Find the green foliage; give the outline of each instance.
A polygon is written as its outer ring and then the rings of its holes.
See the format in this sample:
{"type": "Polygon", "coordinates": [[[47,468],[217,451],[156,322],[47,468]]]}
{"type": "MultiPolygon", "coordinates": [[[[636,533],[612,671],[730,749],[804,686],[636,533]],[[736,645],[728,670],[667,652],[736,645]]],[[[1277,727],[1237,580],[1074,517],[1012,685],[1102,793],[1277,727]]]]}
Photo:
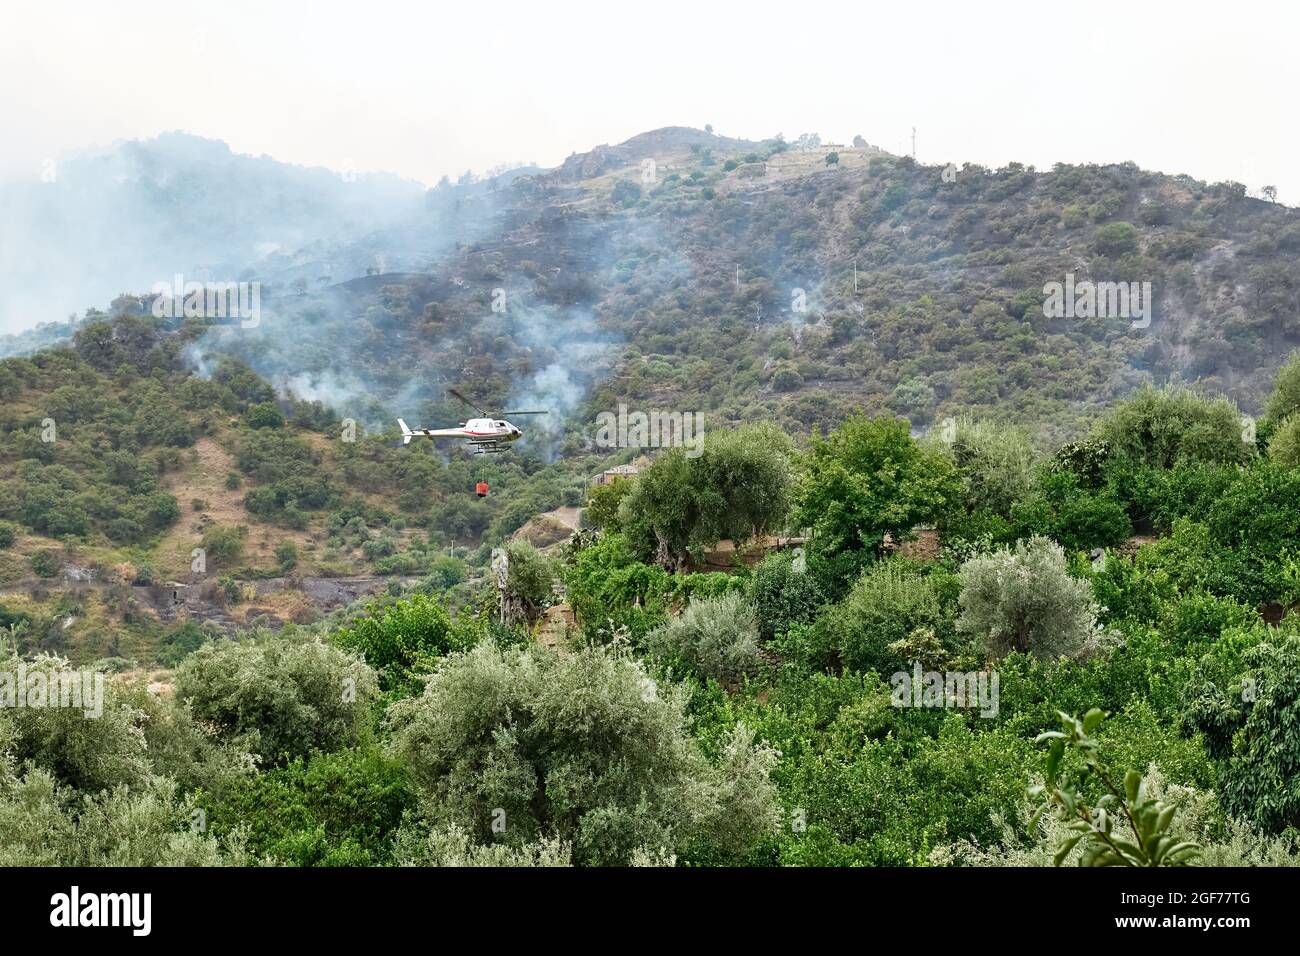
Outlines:
{"type": "Polygon", "coordinates": [[[20,775],[0,774],[0,866],[126,867],[161,866],[249,866],[256,861],[242,848],[242,831],[236,831],[224,842],[190,828],[193,808],[178,798],[172,781],[154,776],[135,788],[122,786],[96,793],[79,794],[58,784],[46,771],[35,769],[20,775]]]}
{"type": "Polygon", "coordinates": [[[818,610],[825,601],[816,577],[803,568],[797,568],[791,555],[779,552],[768,555],[754,569],[748,588],[748,595],[756,610],[760,639],[768,641],[794,624],[810,624],[815,618],[818,610]]]}
{"type": "Polygon", "coordinates": [[[254,428],[281,428],[284,424],[285,420],[277,404],[273,401],[258,403],[250,408],[248,414],[249,424],[254,428]]]}
{"type": "Polygon", "coordinates": [[[342,648],[360,653],[368,664],[378,672],[381,687],[386,690],[416,690],[415,675],[431,671],[439,658],[471,647],[486,636],[485,624],[465,609],[454,617],[443,602],[429,595],[417,594],[411,597],[385,604],[370,604],[366,614],[335,633],[332,639],[342,648]]]}
{"type": "Polygon", "coordinates": [[[31,706],[33,681],[25,688],[15,687],[21,665],[30,674],[40,673],[46,689],[56,677],[79,678],[79,672],[70,669],[66,659],[44,654],[28,662],[7,654],[0,662],[0,747],[18,764],[30,761],[62,785],[90,793],[143,783],[150,773],[147,743],[141,729],[144,715],[131,706],[130,700],[101,675],[103,694],[97,717],[86,717],[96,709],[87,696],[95,693],[93,687],[80,682],[82,706],[31,706]],[[17,693],[25,693],[28,706],[15,707],[17,693]]]}
{"type": "Polygon", "coordinates": [[[198,803],[204,810],[209,831],[220,839],[239,832],[249,852],[282,864],[301,866],[370,866],[392,864],[393,841],[404,812],[413,808],[413,799],[402,765],[375,748],[356,748],[329,754],[318,754],[305,761],[301,758],[262,774],[249,776],[216,794],[199,794],[198,803]]]}
{"type": "Polygon", "coordinates": [[[204,645],[187,657],[175,673],[176,695],[191,708],[196,719],[209,722],[227,739],[238,739],[268,762],[277,764],[318,752],[329,752],[352,746],[364,738],[371,724],[369,706],[378,689],[374,672],[365,663],[320,640],[298,640],[281,636],[260,641],[229,641],[204,645]]]}
{"type": "Polygon", "coordinates": [[[1226,398],[1210,399],[1186,388],[1173,386],[1158,389],[1146,385],[1130,397],[1116,404],[1096,426],[1093,438],[1107,442],[1114,453],[1144,465],[1167,469],[1186,462],[1245,463],[1255,454],[1253,448],[1244,442],[1241,415],[1235,405],[1226,398]]]}
{"type": "Polygon", "coordinates": [[[242,559],[247,530],[242,526],[236,528],[213,525],[204,531],[201,541],[201,545],[207,561],[211,567],[226,569],[235,567],[242,559]]]}
{"type": "Polygon", "coordinates": [[[725,538],[739,542],[782,528],[789,509],[793,476],[790,439],[780,430],[766,423],[710,432],[705,439],[702,454],[692,458],[680,446],[663,451],[650,467],[641,472],[631,491],[624,496],[618,511],[618,522],[642,559],[653,560],[669,570],[682,568],[690,552],[698,553],[725,538]]]}
{"type": "Polygon", "coordinates": [[[1099,255],[1111,258],[1119,258],[1138,251],[1138,231],[1132,224],[1124,222],[1113,222],[1100,227],[1095,232],[1092,243],[1092,250],[1099,255]]]}
{"type": "Polygon", "coordinates": [[[664,660],[679,661],[700,677],[734,685],[758,673],[762,664],[758,646],[759,624],[755,608],[738,592],[729,592],[718,597],[692,599],[680,616],[674,617],[648,634],[646,643],[650,653],[664,660]]]}
{"type": "Polygon", "coordinates": [[[961,500],[962,484],[954,464],[942,453],[922,448],[912,439],[907,422],[899,419],[851,417],[825,440],[814,440],[797,493],[792,524],[814,529],[814,553],[836,565],[838,581],[846,584],[882,544],[887,532],[896,540],[905,538],[916,524],[937,520],[961,500]]]}
{"type": "Polygon", "coordinates": [[[1300,472],[1273,462],[1264,462],[1242,473],[1210,506],[1207,523],[1213,550],[1220,552],[1218,574],[1229,579],[1223,589],[1251,602],[1278,601],[1288,604],[1300,598],[1300,582],[1296,577],[1295,560],[1300,554],[1300,472]]]}
{"type": "Polygon", "coordinates": [[[1300,411],[1300,349],[1292,352],[1277,373],[1274,384],[1274,388],[1267,401],[1266,414],[1273,423],[1280,423],[1300,411]]]}
{"type": "Polygon", "coordinates": [[[1223,670],[1208,662],[1198,674],[1202,681],[1192,685],[1187,720],[1189,727],[1204,734],[1208,750],[1220,761],[1220,790],[1225,810],[1273,834],[1300,826],[1300,798],[1294,783],[1300,776],[1300,652],[1300,639],[1292,630],[1246,650],[1242,662],[1246,668],[1224,680],[1223,670]]]}
{"type": "Polygon", "coordinates": [[[927,574],[924,569],[903,559],[892,559],[874,564],[860,577],[844,600],[830,609],[814,626],[812,641],[824,664],[837,659],[847,669],[888,674],[908,666],[910,662],[896,646],[919,628],[927,628],[939,635],[945,647],[955,649],[952,612],[953,576],[937,570],[927,574]]]}
{"type": "Polygon", "coordinates": [[[32,555],[29,562],[34,573],[41,578],[54,578],[59,575],[63,563],[59,552],[47,549],[36,552],[32,555]]]}
{"type": "Polygon", "coordinates": [[[1043,474],[1038,489],[1033,496],[1016,504],[1011,510],[1016,529],[1022,535],[1051,537],[1070,551],[1119,545],[1132,534],[1132,526],[1125,507],[1108,492],[1094,492],[1081,487],[1079,479],[1073,471],[1050,469],[1043,474]]]}
{"type": "Polygon", "coordinates": [[[1270,459],[1289,468],[1300,468],[1300,416],[1294,413],[1280,421],[1269,440],[1268,453],[1270,459]]]}
{"type": "Polygon", "coordinates": [[[618,511],[623,500],[633,489],[633,482],[627,478],[617,477],[611,483],[591,486],[587,491],[585,519],[593,527],[618,532],[618,511]]]}
{"type": "Polygon", "coordinates": [[[294,541],[286,540],[278,544],[274,550],[274,557],[281,571],[286,573],[296,566],[298,559],[298,551],[294,541]]]}
{"type": "Polygon", "coordinates": [[[1010,517],[1013,506],[1030,495],[1037,482],[1034,451],[1026,434],[1017,429],[963,417],[953,422],[951,440],[945,443],[965,484],[964,502],[968,511],[986,511],[1004,517],[1010,517]]]}
{"type": "Polygon", "coordinates": [[[1058,866],[1081,841],[1085,841],[1080,866],[1185,866],[1193,862],[1201,848],[1193,842],[1177,839],[1172,830],[1178,805],[1153,796],[1141,772],[1130,769],[1125,776],[1122,792],[1113,781],[1109,770],[1100,762],[1098,741],[1093,735],[1105,715],[1096,707],[1079,718],[1060,713],[1062,731],[1046,731],[1037,737],[1038,742],[1050,741],[1044,783],[1030,788],[1030,797],[1043,797],[1043,809],[1052,811],[1072,835],[1063,840],[1053,861],[1058,866]],[[1084,765],[1076,780],[1062,782],[1062,762],[1067,750],[1078,753],[1084,765]],[[1094,801],[1086,800],[1080,789],[1091,778],[1098,780],[1105,791],[1094,801]]]}
{"type": "Polygon", "coordinates": [[[557,563],[523,541],[509,543],[504,549],[508,562],[506,586],[506,597],[511,607],[517,609],[523,622],[534,622],[554,600],[554,587],[560,577],[557,563]]]}
{"type": "Polygon", "coordinates": [[[575,861],[586,864],[626,864],[639,848],[675,852],[698,840],[722,854],[743,854],[775,826],[775,795],[765,778],[775,756],[752,744],[752,736],[738,725],[718,766],[708,763],[687,732],[683,693],[670,686],[654,686],[639,666],[593,647],[562,657],[538,649],[501,651],[486,644],[443,662],[420,697],[395,703],[390,710],[393,752],[406,761],[428,822],[435,827],[456,824],[481,844],[496,840],[518,848],[546,836],[572,844],[575,861]]]}
{"type": "Polygon", "coordinates": [[[1111,456],[1111,447],[1108,441],[1101,439],[1068,442],[1060,447],[1052,460],[1060,469],[1074,473],[1082,487],[1092,489],[1099,488],[1103,481],[1105,467],[1111,456]]]}
{"type": "Polygon", "coordinates": [[[971,558],[959,569],[961,614],[956,628],[980,641],[989,659],[996,659],[1011,651],[1029,652],[1044,658],[1095,653],[1104,638],[1097,623],[1098,610],[1088,581],[1070,577],[1063,549],[1048,539],[1036,537],[985,557],[971,558]]]}

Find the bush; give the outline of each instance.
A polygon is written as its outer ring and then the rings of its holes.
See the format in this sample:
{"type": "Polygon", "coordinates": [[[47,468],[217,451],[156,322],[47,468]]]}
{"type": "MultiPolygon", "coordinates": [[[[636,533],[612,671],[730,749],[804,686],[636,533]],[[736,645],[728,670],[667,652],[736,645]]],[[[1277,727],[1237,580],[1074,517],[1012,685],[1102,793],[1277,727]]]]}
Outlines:
{"type": "Polygon", "coordinates": [[[1172,386],[1159,389],[1146,386],[1115,406],[1095,427],[1093,437],[1107,442],[1114,454],[1122,455],[1139,464],[1166,469],[1186,462],[1245,463],[1253,457],[1254,449],[1244,441],[1241,415],[1236,406],[1226,398],[1212,399],[1184,387],[1172,386]]]}
{"type": "Polygon", "coordinates": [[[284,425],[284,417],[276,403],[272,400],[254,405],[249,409],[248,418],[249,424],[254,428],[279,428],[284,425]]]}
{"type": "Polygon", "coordinates": [[[634,483],[627,478],[617,477],[611,483],[591,486],[587,492],[586,508],[584,514],[586,522],[592,527],[613,531],[618,531],[618,510],[623,499],[632,489],[634,483]]]}
{"type": "Polygon", "coordinates": [[[749,597],[757,613],[760,639],[766,642],[795,623],[808,624],[814,620],[818,609],[825,601],[814,574],[796,569],[791,554],[774,553],[765,557],[755,568],[749,583],[749,597]]]}
{"type": "Polygon", "coordinates": [[[1230,592],[1250,603],[1277,601],[1288,603],[1300,599],[1300,584],[1290,570],[1289,560],[1300,555],[1300,472],[1268,460],[1245,471],[1212,503],[1207,522],[1213,548],[1221,552],[1222,572],[1235,578],[1237,590],[1230,592]]]}
{"type": "Polygon", "coordinates": [[[470,648],[486,634],[483,624],[466,612],[457,617],[452,616],[444,603],[426,595],[419,594],[383,606],[371,605],[364,616],[336,633],[333,639],[340,647],[361,653],[368,664],[379,673],[383,689],[407,688],[415,673],[431,671],[439,657],[470,648]]]}
{"type": "Polygon", "coordinates": [[[1092,242],[1092,249],[1096,254],[1111,258],[1119,258],[1136,252],[1139,246],[1137,229],[1131,224],[1126,222],[1114,222],[1102,226],[1097,229],[1092,242]]]}
{"type": "Polygon", "coordinates": [[[962,418],[955,422],[950,442],[946,446],[965,482],[966,511],[986,511],[1008,518],[1014,504],[1029,496],[1036,483],[1035,455],[1028,438],[1022,431],[1004,426],[962,418]]]}
{"type": "Polygon", "coordinates": [[[0,550],[6,549],[13,545],[17,536],[17,527],[10,523],[0,521],[0,550]]]}
{"type": "Polygon", "coordinates": [[[742,856],[777,827],[776,793],[768,777],[776,756],[753,742],[753,734],[738,724],[722,747],[718,765],[710,765],[686,730],[685,693],[671,686],[654,686],[639,665],[594,647],[563,656],[535,648],[503,650],[484,644],[442,663],[419,698],[396,702],[389,711],[393,752],[405,760],[430,826],[459,826],[478,844],[497,843],[521,848],[546,836],[572,845],[575,863],[590,865],[627,865],[642,850],[677,853],[698,842],[712,847],[716,855],[742,856]]]}
{"type": "Polygon", "coordinates": [[[837,566],[840,585],[846,585],[881,547],[886,532],[896,541],[906,537],[916,525],[940,519],[961,502],[962,481],[951,460],[939,451],[921,447],[911,436],[908,421],[900,419],[851,417],[824,441],[815,439],[808,455],[792,520],[793,526],[814,528],[814,552],[837,566]]]}
{"type": "Polygon", "coordinates": [[[296,566],[298,559],[298,550],[294,542],[286,539],[276,546],[274,553],[274,557],[282,572],[288,572],[296,566]]]}
{"type": "Polygon", "coordinates": [[[961,566],[958,629],[982,642],[989,660],[995,660],[1014,650],[1049,659],[1062,655],[1076,656],[1098,649],[1102,636],[1096,620],[1098,613],[1089,582],[1069,576],[1063,548],[1046,538],[1036,537],[1016,544],[1014,550],[1003,549],[987,557],[973,558],[961,566]]]}
{"type": "Polygon", "coordinates": [[[702,677],[732,686],[758,673],[761,663],[758,645],[759,623],[754,607],[738,593],[731,592],[715,598],[692,599],[683,613],[647,634],[647,644],[652,654],[662,658],[679,660],[702,677]]]}
{"type": "Polygon", "coordinates": [[[1266,403],[1266,413],[1270,421],[1280,423],[1300,410],[1300,349],[1292,352],[1286,361],[1279,370],[1275,379],[1274,389],[1266,403]]]}
{"type": "Polygon", "coordinates": [[[936,569],[931,575],[924,574],[919,566],[903,559],[895,558],[873,564],[858,580],[842,603],[834,607],[816,623],[813,642],[824,654],[836,655],[845,668],[862,672],[872,670],[885,674],[897,671],[909,663],[902,652],[890,646],[900,644],[919,628],[930,628],[949,646],[953,632],[952,619],[945,606],[950,600],[951,575],[936,569]]]}
{"type": "Polygon", "coordinates": [[[201,544],[206,560],[210,566],[229,568],[236,566],[242,558],[247,530],[243,527],[232,528],[213,525],[202,535],[201,544]]]}
{"type": "MultiPolygon", "coordinates": [[[[114,683],[105,679],[98,715],[87,717],[87,711],[94,712],[83,683],[83,707],[13,707],[11,702],[0,708],[0,737],[5,743],[5,757],[0,759],[0,784],[9,766],[21,766],[26,760],[52,775],[59,783],[92,793],[121,786],[142,784],[149,774],[149,750],[141,729],[145,715],[137,710],[114,683]]],[[[0,671],[8,680],[22,665],[29,674],[44,673],[47,685],[55,674],[69,672],[67,659],[44,655],[24,662],[13,656],[0,657],[0,671]]]]}
{"type": "Polygon", "coordinates": [[[554,600],[554,587],[559,578],[558,567],[555,562],[525,542],[511,542],[504,549],[508,564],[505,596],[508,604],[507,619],[513,623],[534,622],[554,600]]]}
{"type": "Polygon", "coordinates": [[[30,557],[30,564],[33,571],[38,577],[49,579],[58,576],[62,567],[62,560],[58,551],[48,549],[37,552],[30,557]]]}
{"type": "Polygon", "coordinates": [[[1188,715],[1189,728],[1203,732],[1210,753],[1219,757],[1221,764],[1219,787],[1225,810],[1273,833],[1300,826],[1300,795],[1293,784],[1300,776],[1300,637],[1289,633],[1245,651],[1246,670],[1226,686],[1207,682],[1193,686],[1188,715]]]}
{"type": "Polygon", "coordinates": [[[1052,537],[1070,551],[1118,545],[1132,534],[1131,523],[1125,508],[1108,493],[1089,491],[1080,487],[1078,477],[1072,471],[1050,470],[1043,477],[1038,493],[1032,498],[1018,504],[1013,509],[1013,518],[1020,534],[1052,537]]]}
{"type": "Polygon", "coordinates": [[[297,866],[371,866],[392,864],[393,841],[404,812],[412,808],[413,800],[402,765],[375,749],[358,748],[296,760],[282,768],[244,778],[220,794],[201,797],[212,834],[225,838],[237,826],[243,831],[249,852],[285,864],[297,866]]]}
{"type": "Polygon", "coordinates": [[[272,763],[283,763],[295,757],[337,750],[360,743],[370,727],[369,704],[377,692],[376,675],[365,663],[332,646],[316,640],[296,641],[282,635],[259,641],[226,641],[206,644],[187,657],[176,672],[176,697],[189,705],[196,719],[210,723],[226,738],[246,741],[248,748],[272,763]]]}
{"type": "Polygon", "coordinates": [[[1300,467],[1300,414],[1293,413],[1279,424],[1273,432],[1269,440],[1268,453],[1271,460],[1290,468],[1300,467]]]}

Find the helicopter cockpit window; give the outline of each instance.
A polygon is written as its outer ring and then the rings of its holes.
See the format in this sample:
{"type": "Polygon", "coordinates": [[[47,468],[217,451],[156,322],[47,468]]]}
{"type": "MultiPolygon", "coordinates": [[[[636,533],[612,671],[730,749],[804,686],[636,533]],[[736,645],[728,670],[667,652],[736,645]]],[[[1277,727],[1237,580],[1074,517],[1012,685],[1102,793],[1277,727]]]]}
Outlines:
{"type": "Polygon", "coordinates": [[[496,427],[505,427],[505,422],[501,421],[498,421],[494,423],[496,427]]]}

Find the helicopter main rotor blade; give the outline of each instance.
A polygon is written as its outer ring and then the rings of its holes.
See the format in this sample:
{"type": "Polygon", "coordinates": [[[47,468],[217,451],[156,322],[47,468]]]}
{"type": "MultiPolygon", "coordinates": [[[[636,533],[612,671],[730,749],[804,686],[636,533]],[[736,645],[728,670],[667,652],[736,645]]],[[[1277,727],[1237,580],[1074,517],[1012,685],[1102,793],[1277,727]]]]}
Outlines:
{"type": "Polygon", "coordinates": [[[491,417],[488,413],[464,397],[460,392],[453,388],[449,388],[448,392],[452,395],[471,408],[477,411],[482,417],[491,417]]]}
{"type": "Polygon", "coordinates": [[[542,415],[549,414],[549,410],[521,410],[519,411],[509,411],[502,413],[502,417],[506,418],[523,415],[542,415]]]}

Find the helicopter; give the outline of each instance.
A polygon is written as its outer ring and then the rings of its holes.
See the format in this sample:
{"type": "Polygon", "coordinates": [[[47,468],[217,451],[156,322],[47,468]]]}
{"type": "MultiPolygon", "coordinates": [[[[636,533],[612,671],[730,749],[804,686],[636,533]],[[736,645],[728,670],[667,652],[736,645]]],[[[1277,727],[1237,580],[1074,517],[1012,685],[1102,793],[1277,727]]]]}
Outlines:
{"type": "Polygon", "coordinates": [[[549,414],[548,410],[520,410],[504,412],[499,416],[493,416],[472,403],[455,389],[448,389],[450,394],[478,413],[481,417],[468,419],[454,428],[430,429],[411,429],[403,419],[398,419],[405,446],[415,437],[442,438],[462,438],[467,440],[476,454],[490,454],[505,451],[508,444],[522,437],[523,431],[508,420],[512,416],[549,414]]]}

